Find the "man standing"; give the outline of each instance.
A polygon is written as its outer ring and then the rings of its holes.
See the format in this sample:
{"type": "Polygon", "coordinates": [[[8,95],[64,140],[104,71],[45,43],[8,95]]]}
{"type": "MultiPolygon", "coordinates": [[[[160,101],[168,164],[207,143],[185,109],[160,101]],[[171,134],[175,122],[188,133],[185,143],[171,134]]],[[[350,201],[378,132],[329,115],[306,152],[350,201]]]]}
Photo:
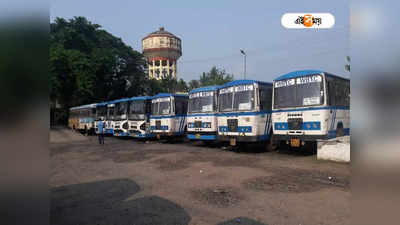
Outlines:
{"type": "Polygon", "coordinates": [[[99,120],[98,125],[98,136],[99,144],[104,144],[104,122],[101,120],[99,120]]]}

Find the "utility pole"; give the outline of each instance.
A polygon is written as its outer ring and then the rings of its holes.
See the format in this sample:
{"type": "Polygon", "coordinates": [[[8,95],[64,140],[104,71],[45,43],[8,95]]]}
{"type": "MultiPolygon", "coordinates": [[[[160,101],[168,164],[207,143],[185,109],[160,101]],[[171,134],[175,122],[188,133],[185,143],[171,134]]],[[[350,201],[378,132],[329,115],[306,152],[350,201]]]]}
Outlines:
{"type": "Polygon", "coordinates": [[[246,79],[246,52],[245,54],[244,50],[240,50],[241,54],[243,54],[244,58],[244,79],[246,79]]]}

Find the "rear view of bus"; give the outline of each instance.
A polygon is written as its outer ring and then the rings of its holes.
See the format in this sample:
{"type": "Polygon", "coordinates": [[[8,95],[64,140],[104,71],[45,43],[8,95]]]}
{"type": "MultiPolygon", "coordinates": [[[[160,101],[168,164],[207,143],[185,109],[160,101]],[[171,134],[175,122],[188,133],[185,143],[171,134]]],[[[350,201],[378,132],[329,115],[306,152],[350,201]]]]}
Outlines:
{"type": "Polygon", "coordinates": [[[218,122],[218,139],[222,141],[229,141],[231,145],[236,145],[236,142],[258,142],[270,140],[271,130],[271,110],[272,88],[272,84],[264,82],[251,80],[236,80],[222,85],[218,92],[219,105],[218,122]]]}
{"type": "Polygon", "coordinates": [[[132,137],[139,138],[150,138],[154,136],[150,131],[150,125],[151,103],[151,97],[147,96],[140,96],[131,98],[129,109],[128,117],[129,123],[129,132],[132,137]]]}
{"type": "Polygon", "coordinates": [[[152,114],[150,117],[150,123],[151,131],[158,138],[169,136],[183,136],[186,130],[186,123],[187,109],[188,95],[180,94],[160,93],[152,98],[152,114]]]}
{"type": "Polygon", "coordinates": [[[217,123],[218,100],[217,96],[218,86],[209,86],[192,90],[189,94],[189,98],[187,120],[187,138],[191,140],[198,140],[209,141],[216,140],[217,132],[218,128],[217,123]]]}
{"type": "Polygon", "coordinates": [[[128,118],[128,114],[130,98],[125,98],[123,99],[119,99],[112,102],[115,104],[114,115],[114,128],[113,132],[114,136],[130,136],[129,132],[128,131],[129,127],[128,118]]]}
{"type": "Polygon", "coordinates": [[[349,126],[350,80],[321,71],[315,70],[304,70],[289,73],[281,76],[274,80],[273,105],[273,124],[274,138],[293,147],[299,147],[308,143],[315,144],[318,139],[324,139],[333,138],[338,136],[349,135],[350,130],[349,126]]]}

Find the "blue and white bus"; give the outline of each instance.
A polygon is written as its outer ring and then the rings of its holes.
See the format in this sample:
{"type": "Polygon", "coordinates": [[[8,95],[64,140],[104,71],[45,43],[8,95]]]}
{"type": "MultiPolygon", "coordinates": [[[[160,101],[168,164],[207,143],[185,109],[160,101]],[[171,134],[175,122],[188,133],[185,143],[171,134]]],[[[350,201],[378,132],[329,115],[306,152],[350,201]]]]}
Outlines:
{"type": "Polygon", "coordinates": [[[95,130],[96,107],[97,103],[92,103],[94,104],[89,104],[71,108],[72,111],[76,112],[77,124],[75,125],[75,129],[85,134],[94,134],[95,130]]]}
{"type": "Polygon", "coordinates": [[[106,121],[107,113],[107,102],[103,102],[101,103],[97,103],[96,106],[96,112],[95,124],[95,129],[96,135],[98,132],[98,128],[97,130],[98,124],[98,122],[101,121],[105,122],[106,121]]]}
{"type": "Polygon", "coordinates": [[[128,115],[129,109],[129,104],[131,100],[130,98],[124,98],[122,99],[115,100],[111,103],[115,104],[114,111],[114,125],[113,132],[114,136],[130,136],[129,129],[128,115]]]}
{"type": "Polygon", "coordinates": [[[187,109],[188,95],[184,94],[158,93],[160,94],[153,96],[152,101],[152,114],[150,117],[150,122],[151,132],[156,135],[158,139],[162,136],[183,136],[187,130],[186,123],[187,109]]]}
{"type": "Polygon", "coordinates": [[[260,142],[270,140],[271,134],[271,113],[272,91],[272,84],[266,82],[251,80],[236,80],[222,85],[218,91],[219,106],[218,119],[218,140],[225,141],[230,141],[230,145],[236,145],[236,142],[260,142]]]}
{"type": "Polygon", "coordinates": [[[107,113],[105,123],[105,133],[113,135],[114,131],[114,123],[115,105],[113,101],[109,102],[107,102],[107,113]]]}
{"type": "Polygon", "coordinates": [[[196,140],[211,141],[216,140],[218,129],[217,121],[218,103],[218,90],[219,86],[208,86],[195,89],[189,92],[188,110],[187,117],[187,138],[191,140],[196,140]]]}
{"type": "Polygon", "coordinates": [[[151,104],[152,97],[146,96],[141,96],[137,97],[130,98],[129,109],[128,117],[129,125],[129,132],[132,137],[139,138],[150,138],[155,136],[151,133],[150,126],[151,104]]]}
{"type": "Polygon", "coordinates": [[[318,70],[303,70],[301,71],[296,71],[280,76],[274,80],[273,103],[273,114],[272,118],[273,122],[274,139],[283,141],[294,147],[299,147],[306,144],[307,141],[315,143],[319,139],[327,139],[350,134],[350,80],[318,70]]]}

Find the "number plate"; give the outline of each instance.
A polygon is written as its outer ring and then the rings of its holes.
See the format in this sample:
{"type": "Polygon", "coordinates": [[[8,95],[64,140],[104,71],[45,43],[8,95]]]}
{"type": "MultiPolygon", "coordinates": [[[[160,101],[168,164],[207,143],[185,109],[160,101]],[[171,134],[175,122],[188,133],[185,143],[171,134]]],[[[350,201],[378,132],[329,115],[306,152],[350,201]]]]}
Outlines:
{"type": "Polygon", "coordinates": [[[300,139],[291,139],[291,146],[294,147],[300,147],[300,139]]]}
{"type": "Polygon", "coordinates": [[[118,132],[117,134],[116,132],[116,136],[119,136],[118,132]]]}
{"type": "Polygon", "coordinates": [[[196,138],[199,139],[200,139],[200,134],[196,134],[196,138]]]}
{"type": "Polygon", "coordinates": [[[230,145],[232,146],[236,146],[236,139],[235,138],[231,138],[230,141],[230,145]]]}

